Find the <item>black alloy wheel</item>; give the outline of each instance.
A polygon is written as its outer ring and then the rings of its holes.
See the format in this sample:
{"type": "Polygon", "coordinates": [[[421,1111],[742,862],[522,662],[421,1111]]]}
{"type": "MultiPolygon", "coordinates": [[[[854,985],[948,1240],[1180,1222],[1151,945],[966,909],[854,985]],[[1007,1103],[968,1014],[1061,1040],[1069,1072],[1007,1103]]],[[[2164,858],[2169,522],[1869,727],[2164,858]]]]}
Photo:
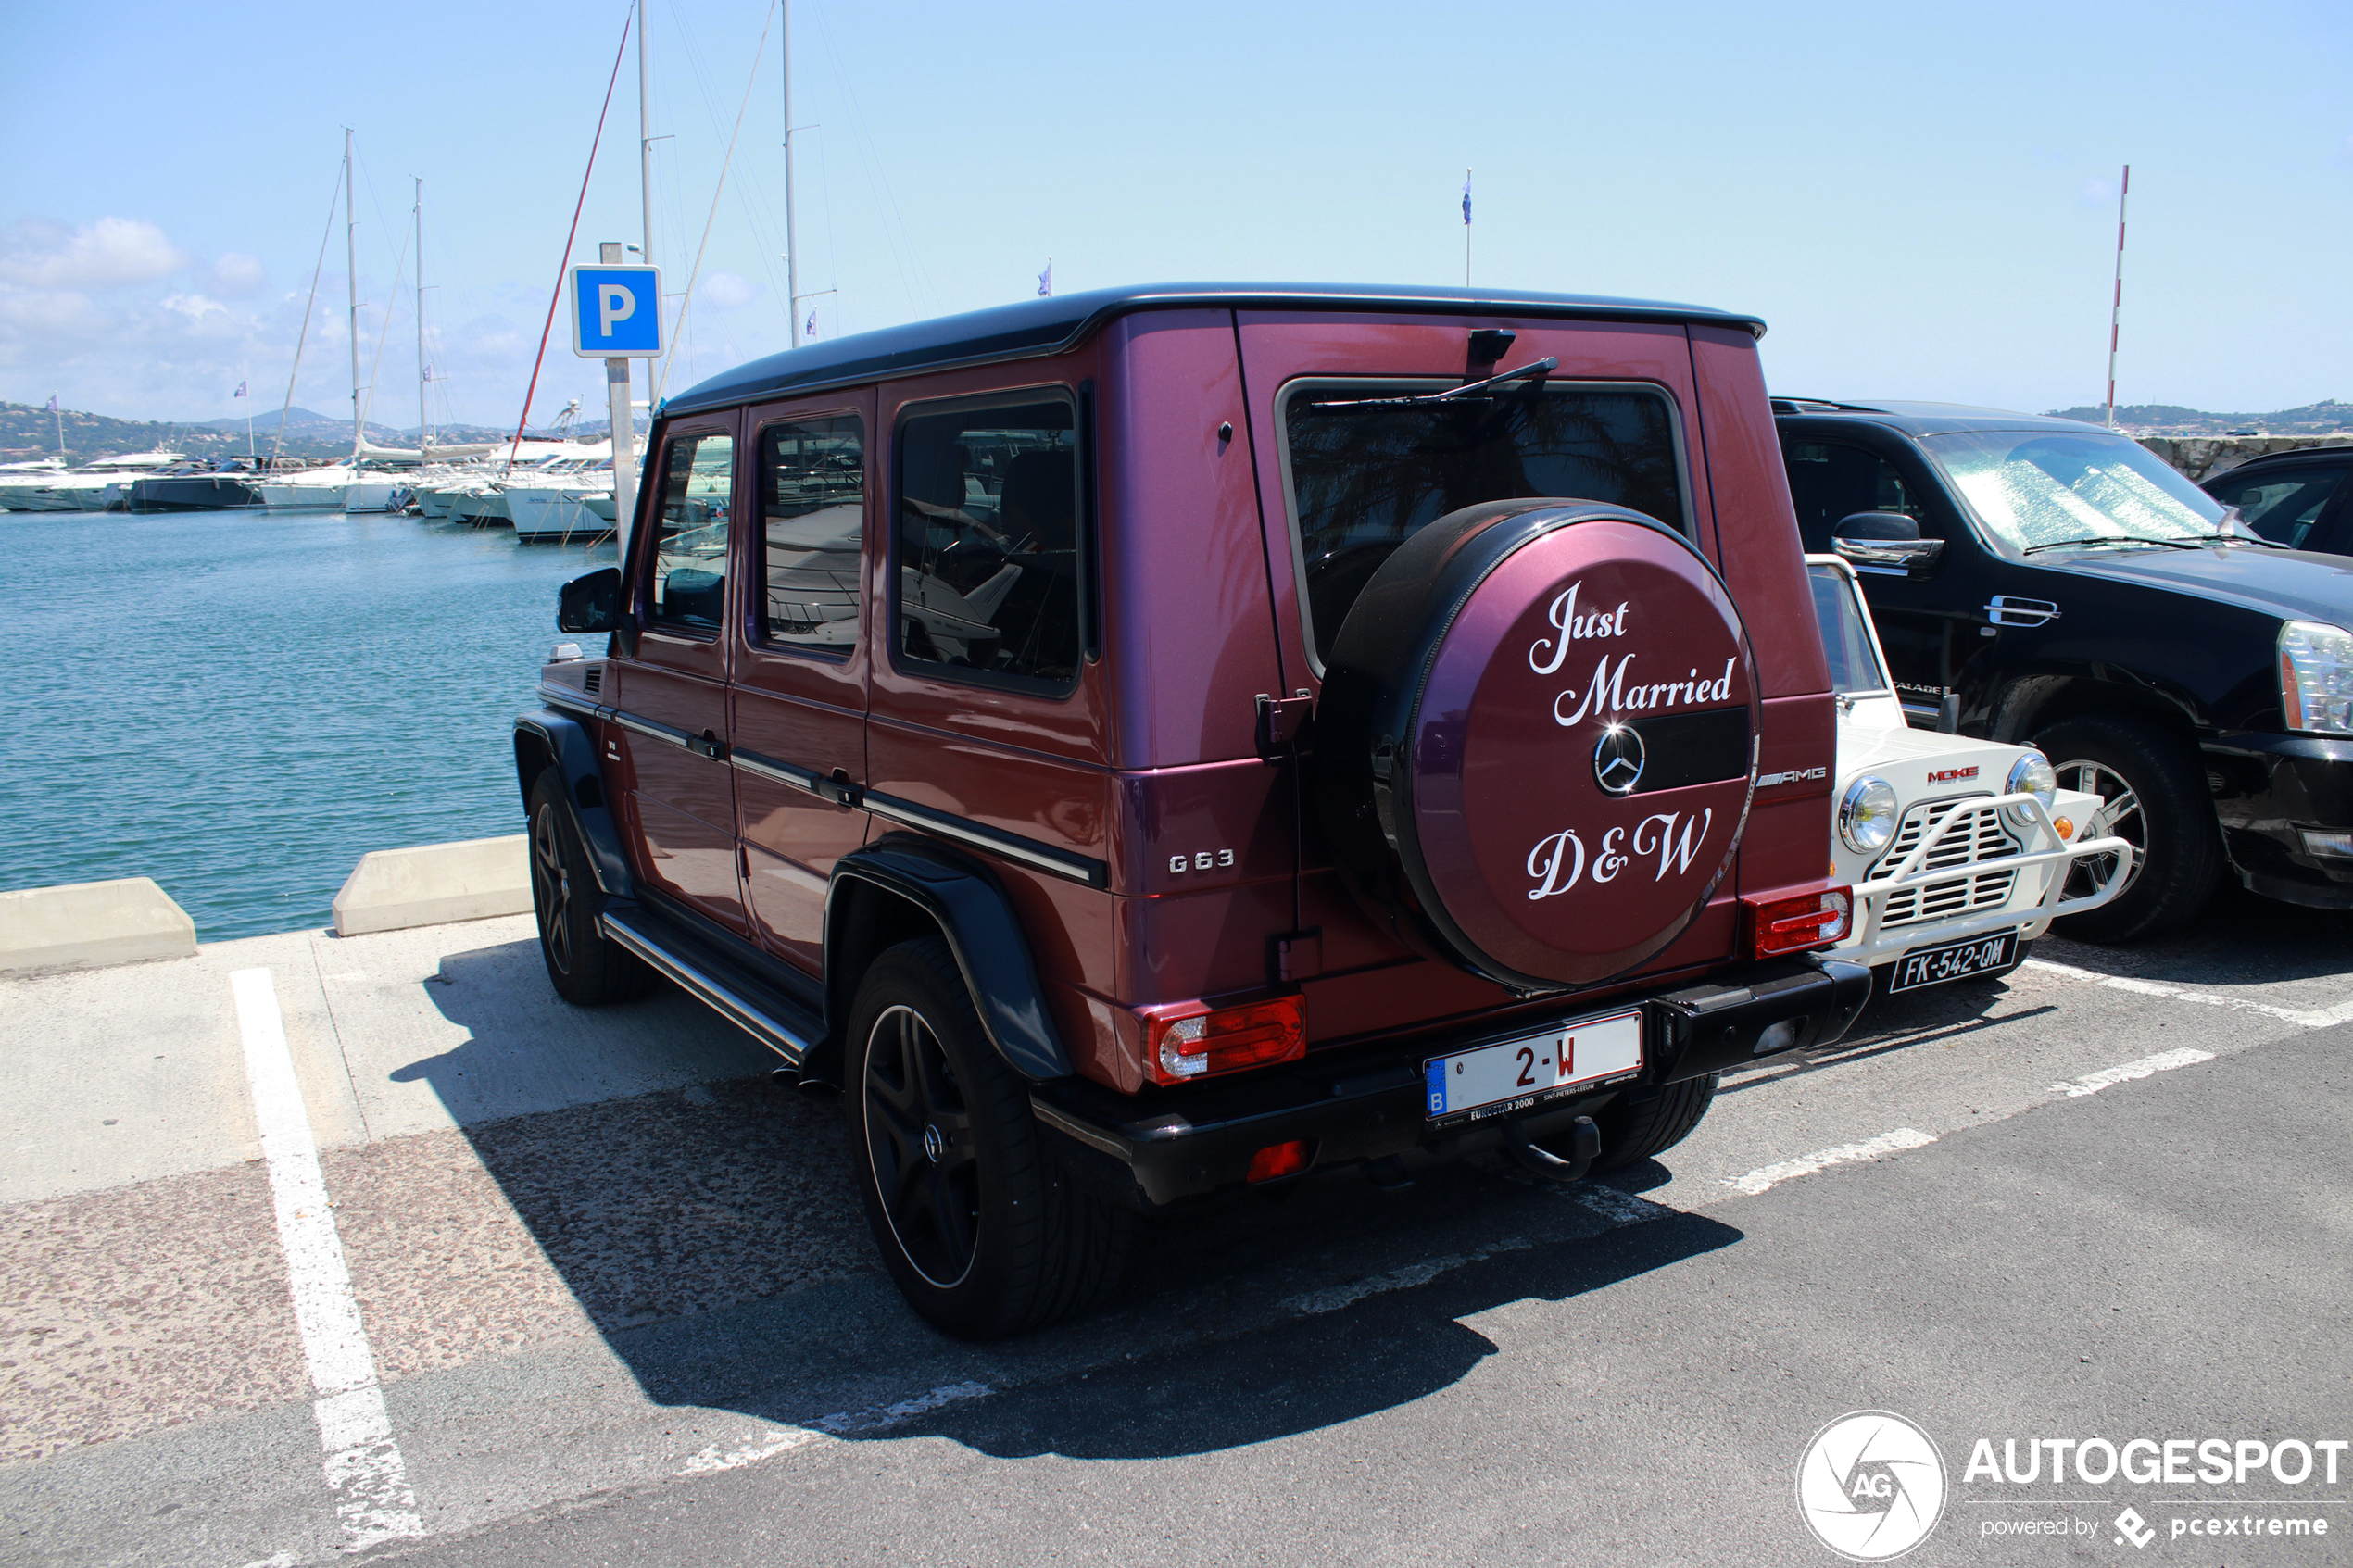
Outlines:
{"type": "Polygon", "coordinates": [[[885,1217],[907,1261],[933,1287],[949,1291],[965,1279],[973,1268],[980,1225],[979,1170],[974,1152],[971,1120],[954,1073],[930,1024],[911,1007],[894,1004],[874,1021],[862,1082],[868,1158],[885,1217]]]}
{"type": "Polygon", "coordinates": [[[599,1006],[640,997],[653,986],[654,974],[641,960],[605,935],[598,921],[606,902],[588,862],[586,847],[566,804],[564,784],[560,771],[550,768],[535,782],[530,794],[527,848],[535,913],[544,960],[552,985],[560,996],[578,1006],[599,1006]]]}
{"type": "MultiPolygon", "coordinates": [[[[2034,743],[2051,761],[2059,787],[2098,795],[2103,804],[2079,837],[2114,835],[2133,845],[2135,861],[2123,888],[2106,906],[2054,922],[2055,934],[2075,940],[2114,944],[2161,934],[2193,919],[2212,894],[2223,866],[2219,829],[2195,752],[2184,739],[2157,724],[2138,719],[2101,716],[2063,721],[2036,734],[2034,743]]],[[[2065,891],[2070,897],[2096,889],[2113,866],[2115,857],[2098,857],[2073,869],[2065,891]]]]}
{"type": "Polygon", "coordinates": [[[910,1305],[932,1324],[959,1336],[982,1340],[1025,1332],[1086,1308],[1114,1288],[1124,1266],[1135,1217],[1074,1177],[1073,1153],[1034,1120],[1026,1085],[1004,1061],[986,1035],[951,951],[937,937],[891,947],[875,960],[862,981],[847,1035],[845,1118],[854,1172],[883,1262],[910,1305]]]}

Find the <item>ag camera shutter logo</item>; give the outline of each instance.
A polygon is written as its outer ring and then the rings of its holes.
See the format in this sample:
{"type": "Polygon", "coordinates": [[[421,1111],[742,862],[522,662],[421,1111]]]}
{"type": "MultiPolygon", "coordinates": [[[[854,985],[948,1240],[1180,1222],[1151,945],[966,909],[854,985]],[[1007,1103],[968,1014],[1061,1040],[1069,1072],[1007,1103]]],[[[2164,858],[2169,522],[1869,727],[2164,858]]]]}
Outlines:
{"type": "Polygon", "coordinates": [[[1941,1518],[1947,1498],[1947,1475],[1940,1452],[1924,1430],[1904,1417],[1884,1411],[1862,1411],[1838,1418],[1818,1431],[1805,1449],[1795,1479],[1800,1512],[1817,1538],[1833,1552],[1856,1562],[1881,1562],[1902,1556],[1925,1539],[1941,1518]]]}

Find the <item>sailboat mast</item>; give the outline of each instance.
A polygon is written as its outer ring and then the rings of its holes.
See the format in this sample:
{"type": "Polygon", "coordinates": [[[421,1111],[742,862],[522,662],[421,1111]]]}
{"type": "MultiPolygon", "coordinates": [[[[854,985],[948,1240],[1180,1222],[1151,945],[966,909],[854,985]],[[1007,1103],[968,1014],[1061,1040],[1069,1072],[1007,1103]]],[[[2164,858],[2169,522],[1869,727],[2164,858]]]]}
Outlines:
{"type": "Polygon", "coordinates": [[[654,265],[652,190],[653,184],[647,7],[644,0],[637,0],[637,30],[640,97],[641,183],[643,228],[642,261],[648,266],[654,265]]]}
{"type": "Polygon", "coordinates": [[[418,267],[416,285],[417,349],[420,405],[419,443],[421,460],[427,443],[429,365],[426,356],[425,326],[422,274],[422,177],[415,177],[414,223],[418,267]]]}
{"type": "Polygon", "coordinates": [[[352,130],[346,128],[345,181],[351,376],[351,401],[354,422],[353,461],[356,468],[364,438],[359,376],[359,348],[356,273],[356,219],[354,215],[352,169],[352,130]]]}
{"type": "Polygon", "coordinates": [[[784,130],[785,182],[789,346],[799,347],[803,337],[799,309],[801,296],[798,287],[798,248],[795,218],[790,70],[790,0],[780,0],[782,30],[780,51],[784,130]]]}

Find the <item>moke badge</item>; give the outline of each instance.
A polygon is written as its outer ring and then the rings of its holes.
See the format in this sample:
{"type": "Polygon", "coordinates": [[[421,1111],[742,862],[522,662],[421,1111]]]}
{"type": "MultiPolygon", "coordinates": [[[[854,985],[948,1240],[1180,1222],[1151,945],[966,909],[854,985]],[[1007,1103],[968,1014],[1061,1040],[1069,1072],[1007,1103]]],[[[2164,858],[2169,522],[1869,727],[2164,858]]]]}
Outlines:
{"type": "Polygon", "coordinates": [[[1645,763],[1644,745],[1639,733],[1625,725],[1613,723],[1605,728],[1596,745],[1593,757],[1594,775],[1602,791],[1616,797],[1631,793],[1639,784],[1645,763]]]}

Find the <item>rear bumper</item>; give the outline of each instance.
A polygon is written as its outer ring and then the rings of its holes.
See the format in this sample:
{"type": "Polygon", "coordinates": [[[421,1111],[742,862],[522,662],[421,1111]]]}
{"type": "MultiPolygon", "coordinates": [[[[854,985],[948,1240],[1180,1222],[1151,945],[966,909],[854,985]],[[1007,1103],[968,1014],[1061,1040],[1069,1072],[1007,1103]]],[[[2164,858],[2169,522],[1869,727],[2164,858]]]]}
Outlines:
{"type": "Polygon", "coordinates": [[[2324,908],[2353,908],[2353,859],[2315,853],[2306,833],[2353,833],[2353,739],[2296,734],[2243,733],[2223,734],[2200,743],[2226,851],[2242,882],[2253,891],[2294,903],[2324,908]]]}
{"type": "MultiPolygon", "coordinates": [[[[1458,1159],[1501,1144],[1504,1123],[1521,1120],[1539,1137],[1621,1096],[1718,1072],[1780,1051],[1833,1042],[1844,1035],[1870,994],[1869,970],[1833,957],[1810,956],[1748,966],[1711,983],[1643,997],[1645,1065],[1640,1079],[1592,1093],[1568,1088],[1539,1103],[1516,1102],[1472,1123],[1433,1131],[1425,1115],[1423,1064],[1430,1057],[1540,1032],[1545,1021],[1518,1019],[1511,1029],[1453,1035],[1434,1034],[1320,1053],[1281,1068],[1127,1097],[1082,1079],[1060,1079],[1032,1088],[1037,1119],[1087,1151],[1116,1199],[1151,1210],[1242,1185],[1254,1152],[1269,1145],[1302,1139],[1312,1142],[1315,1169],[1399,1156],[1412,1160],[1458,1159]]],[[[1597,1010],[1592,1003],[1564,1006],[1556,1017],[1565,1022],[1597,1010]]]]}

